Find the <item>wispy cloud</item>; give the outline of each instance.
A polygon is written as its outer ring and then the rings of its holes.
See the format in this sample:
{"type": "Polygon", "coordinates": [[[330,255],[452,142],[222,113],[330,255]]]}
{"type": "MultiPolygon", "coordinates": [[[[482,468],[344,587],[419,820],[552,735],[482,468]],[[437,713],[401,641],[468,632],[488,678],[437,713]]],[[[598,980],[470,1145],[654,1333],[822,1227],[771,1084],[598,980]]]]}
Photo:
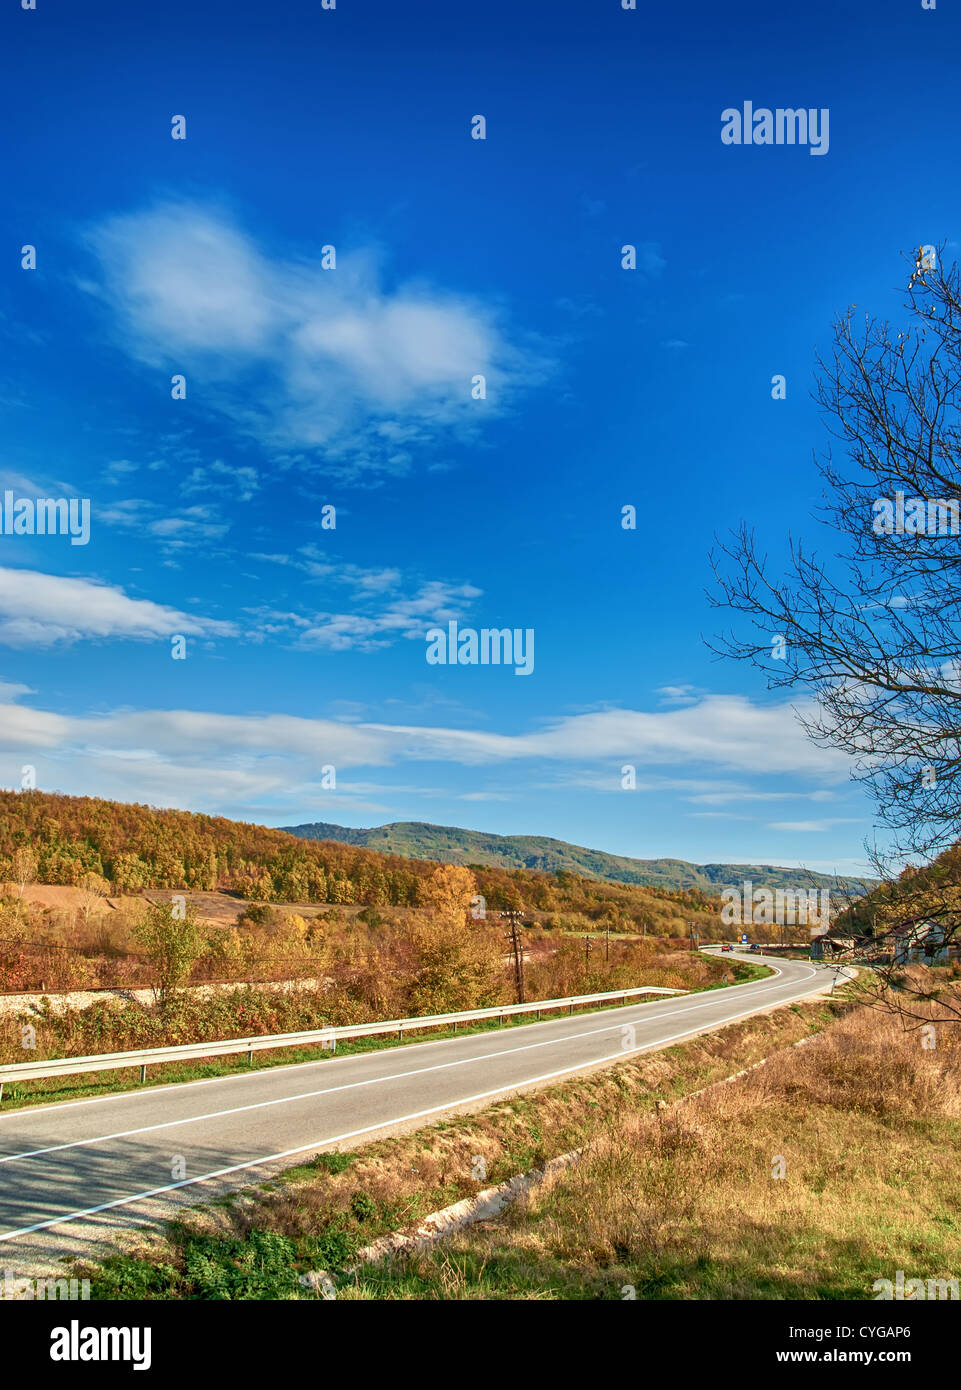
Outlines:
{"type": "Polygon", "coordinates": [[[815,802],[824,802],[836,799],[837,794],[834,790],[820,789],[806,792],[795,788],[784,791],[766,791],[741,785],[730,785],[723,790],[701,793],[688,797],[691,802],[701,804],[725,805],[738,802],[765,802],[789,800],[807,800],[815,802]]]}
{"type": "Polygon", "coordinates": [[[471,584],[411,578],[395,567],[366,568],[324,557],[313,547],[308,545],[293,555],[267,555],[252,557],[295,567],[317,582],[343,589],[353,606],[349,612],[337,607],[297,613],[257,610],[253,615],[260,618],[273,636],[287,628],[293,628],[297,647],[311,648],[376,650],[400,638],[423,639],[429,627],[461,617],[483,591],[471,584]]]}
{"type": "Polygon", "coordinates": [[[828,818],[816,820],[789,821],[772,823],[768,828],[774,830],[792,833],[819,833],[828,831],[837,825],[858,823],[858,818],[844,817],[842,818],[828,818]]]}
{"type": "Polygon", "coordinates": [[[667,685],[658,688],[657,692],[661,697],[661,704],[685,705],[695,704],[700,696],[704,694],[702,690],[695,686],[688,684],[682,685],[667,685]]]}
{"type": "Polygon", "coordinates": [[[250,501],[259,488],[260,482],[257,470],[251,466],[232,466],[218,459],[209,465],[195,467],[180,486],[185,495],[207,492],[223,493],[224,489],[238,501],[245,502],[250,501]]]}
{"type": "Polygon", "coordinates": [[[139,361],[188,376],[188,391],[202,385],[206,399],[244,431],[274,448],[315,449],[351,457],[352,467],[405,471],[413,448],[438,427],[474,427],[483,411],[499,408],[514,389],[538,377],[545,363],[510,339],[499,312],[473,299],[418,281],[387,288],[374,251],[338,247],[336,269],[324,269],[318,256],[300,257],[264,252],[227,212],[181,201],[112,218],[90,230],[88,241],[100,263],[100,283],[93,288],[110,312],[123,344],[139,361]],[[479,374],[486,378],[487,400],[472,399],[472,379],[479,374]]]}
{"type": "Polygon", "coordinates": [[[128,459],[112,460],[106,466],[103,471],[107,481],[117,485],[125,476],[138,472],[138,465],[128,459]]]}
{"type": "Polygon", "coordinates": [[[161,542],[168,551],[188,548],[224,538],[230,528],[211,504],[196,504],[170,511],[154,501],[141,498],[125,498],[98,509],[97,521],[122,530],[136,532],[161,542]]]}
{"type": "Polygon", "coordinates": [[[193,616],[151,601],[129,597],[121,588],[77,578],[56,576],[22,569],[0,568],[0,643],[14,648],[43,647],[85,639],[127,638],[143,640],[169,637],[176,634],[202,636],[233,635],[234,629],[230,623],[193,616]]]}
{"type": "MultiPolygon", "coordinates": [[[[507,735],[469,729],[403,725],[271,714],[234,714],[192,710],[120,710],[103,714],[65,716],[33,708],[8,691],[8,702],[0,708],[0,747],[20,756],[30,749],[32,762],[43,761],[49,784],[138,799],[164,791],[173,804],[184,804],[204,782],[203,805],[216,805],[219,787],[225,796],[280,797],[286,805],[296,805],[305,786],[314,787],[325,763],[341,768],[384,767],[403,762],[448,763],[468,767],[526,762],[590,767],[611,758],[715,767],[840,780],[848,770],[845,760],[822,749],[815,759],[787,704],[761,708],[739,697],[709,697],[695,710],[678,710],[651,715],[636,711],[614,710],[553,720],[540,732],[507,735]]],[[[820,826],[820,822],[797,822],[799,830],[820,826]]],[[[472,793],[498,789],[473,786],[472,793]]]]}

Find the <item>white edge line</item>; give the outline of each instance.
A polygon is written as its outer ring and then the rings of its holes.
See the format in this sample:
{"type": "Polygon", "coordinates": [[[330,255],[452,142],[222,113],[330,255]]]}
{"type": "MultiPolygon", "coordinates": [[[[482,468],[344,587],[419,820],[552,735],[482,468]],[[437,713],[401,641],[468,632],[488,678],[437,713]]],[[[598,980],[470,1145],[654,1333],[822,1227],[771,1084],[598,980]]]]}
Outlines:
{"type": "MultiPolygon", "coordinates": [[[[315,1091],[253,1102],[247,1105],[185,1117],[134,1128],[0,1156],[0,1164],[25,1160],[74,1148],[90,1146],[161,1130],[314,1098],[321,1096],[407,1078],[435,1071],[512,1055],[528,1050],[551,1046],[630,1026],[622,1022],[546,1040],[459,1059],[439,1064],[322,1088],[315,1091]]],[[[689,1013],[695,1010],[682,1008],[657,1015],[658,1019],[689,1013]]],[[[759,989],[765,989],[772,982],[765,982],[759,989]]],[[[634,1021],[642,1024],[647,1020],[641,1018],[634,1021]]],[[[260,1075],[271,1075],[269,1070],[260,1075]]]]}
{"type": "MultiPolygon", "coordinates": [[[[247,1162],[235,1165],[118,1199],[89,1208],[72,1212],[31,1226],[0,1234],[0,1241],[10,1240],[154,1197],[199,1183],[213,1180],[310,1151],[322,1152],[334,1145],[380,1129],[404,1124],[481,1100],[583,1070],[585,1066],[597,1067],[703,1031],[697,1028],[632,1049],[625,1049],[609,1056],[544,1074],[456,1100],[339,1135],[329,1137],[247,1162]]],[[[750,1009],[718,1022],[725,1024],[755,1012],[750,1009]]]]}
{"type": "MultiPolygon", "coordinates": [[[[53,1101],[44,1105],[24,1106],[0,1114],[0,1126],[5,1122],[54,1110],[61,1112],[69,1108],[142,1098],[147,1094],[162,1095],[170,1091],[184,1091],[189,1088],[235,1081],[248,1081],[253,1078],[279,1074],[288,1071],[326,1065],[335,1057],[290,1063],[273,1067],[255,1069],[191,1081],[173,1082],[161,1086],[113,1092],[100,1096],[88,1097],[74,1101],[53,1101]]],[[[459,1040],[455,1038],[436,1038],[402,1044],[406,1053],[416,1048],[439,1046],[459,1040]]],[[[547,1027],[558,1023],[571,1016],[559,1015],[555,1017],[520,1025],[521,1028],[547,1027]]],[[[395,1049],[373,1048],[370,1052],[358,1053],[356,1057],[341,1058],[335,1060],[356,1060],[388,1053],[395,1049]]],[[[757,981],[745,981],[740,984],[725,987],[733,993],[761,983],[757,981]]],[[[685,997],[695,1000],[714,992],[709,989],[692,991],[685,997]]],[[[648,1008],[647,1003],[635,1003],[622,1006],[613,1006],[620,1009],[648,1008]]],[[[462,1035],[464,1041],[484,1036],[480,1033],[466,1033],[462,1035]]],[[[589,1017],[592,1013],[596,1015],[610,1011],[603,1009],[593,1009],[581,1017],[589,1017]]],[[[768,965],[776,977],[784,973],[774,965],[768,965]]],[[[667,999],[653,1001],[650,1007],[655,1008],[661,1003],[669,1003],[667,999]]],[[[651,1017],[670,1016],[651,1012],[651,1017]]],[[[204,1058],[182,1060],[203,1062],[204,1058]]],[[[369,1035],[378,1037],[388,1035],[369,1035]]],[[[218,1060],[214,1056],[209,1060],[218,1060]]],[[[770,984],[770,980],[762,983],[770,984]]]]}
{"type": "MultiPolygon", "coordinates": [[[[0,1164],[26,1160],[69,1149],[90,1146],[166,1129],[296,1102],[349,1090],[401,1080],[435,1071],[451,1069],[458,1066],[515,1055],[524,1051],[553,1046],[630,1026],[622,1021],[576,1033],[567,1033],[560,1037],[423,1067],[323,1088],[314,1091],[253,1102],[246,1105],[184,1117],[130,1129],[1,1156],[0,1164]]],[[[694,1011],[689,1009],[680,1009],[658,1015],[659,1019],[694,1011]]],[[[635,1021],[643,1024],[644,1018],[635,1021]]]]}

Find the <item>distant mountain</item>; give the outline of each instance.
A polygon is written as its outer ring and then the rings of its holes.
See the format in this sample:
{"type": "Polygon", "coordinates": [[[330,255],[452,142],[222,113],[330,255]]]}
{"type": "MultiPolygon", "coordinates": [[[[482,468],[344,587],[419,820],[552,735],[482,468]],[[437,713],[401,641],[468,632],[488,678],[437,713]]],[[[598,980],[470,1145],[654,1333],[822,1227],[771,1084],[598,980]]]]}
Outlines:
{"type": "Polygon", "coordinates": [[[711,895],[749,880],[761,888],[835,887],[839,883],[856,894],[871,886],[874,880],[839,879],[812,871],[767,865],[729,864],[698,865],[679,859],[636,859],[594,850],[548,837],[515,835],[507,836],[417,822],[398,822],[367,829],[357,829],[321,822],[281,828],[302,839],[337,842],[411,858],[459,864],[571,873],[614,882],[675,890],[698,889],[711,895]]]}

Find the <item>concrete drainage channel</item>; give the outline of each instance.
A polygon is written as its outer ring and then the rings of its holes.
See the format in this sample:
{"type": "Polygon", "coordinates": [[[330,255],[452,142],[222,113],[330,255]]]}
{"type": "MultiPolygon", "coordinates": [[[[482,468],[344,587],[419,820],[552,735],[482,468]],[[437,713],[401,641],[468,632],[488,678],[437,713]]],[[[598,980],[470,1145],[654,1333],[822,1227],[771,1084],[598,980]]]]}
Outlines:
{"type": "MultiPolygon", "coordinates": [[[[428,1249],[440,1241],[477,1222],[497,1218],[512,1203],[544,1182],[549,1176],[570,1166],[581,1156],[582,1150],[575,1150],[551,1160],[542,1167],[522,1175],[517,1175],[494,1187],[489,1188],[429,1215],[409,1232],[395,1232],[379,1239],[358,1252],[355,1262],[344,1271],[348,1277],[358,1273],[363,1266],[428,1249]]],[[[327,1299],[336,1298],[336,1287],[333,1277],[325,1270],[299,1276],[299,1282],[327,1299]]]]}
{"type": "Polygon", "coordinates": [[[354,1273],[363,1265],[428,1248],[439,1241],[476,1222],[490,1220],[500,1216],[509,1205],[541,1184],[546,1178],[576,1162],[582,1151],[575,1150],[551,1160],[540,1168],[523,1175],[517,1175],[494,1187],[485,1190],[428,1216],[410,1233],[393,1233],[376,1241],[359,1252],[355,1264],[347,1273],[354,1273]]]}
{"type": "MultiPolygon", "coordinates": [[[[409,1231],[391,1233],[359,1251],[353,1264],[344,1271],[347,1277],[355,1275],[366,1265],[421,1252],[473,1224],[497,1218],[516,1200],[534,1190],[552,1175],[575,1164],[584,1153],[581,1148],[553,1158],[541,1167],[526,1174],[518,1175],[429,1215],[409,1231]]],[[[680,1106],[736,1081],[769,1063],[772,1057],[765,1057],[752,1065],[683,1097],[672,1104],[680,1106]]],[[[328,1271],[318,1271],[299,1276],[299,1282],[326,1299],[336,1299],[336,1283],[328,1271]]],[[[809,1045],[820,1037],[819,1032],[792,1043],[785,1051],[809,1045]]],[[[667,1101],[657,1101],[657,1109],[662,1111],[671,1108],[667,1101]]],[[[855,972],[844,971],[848,978],[855,978],[855,972]]]]}

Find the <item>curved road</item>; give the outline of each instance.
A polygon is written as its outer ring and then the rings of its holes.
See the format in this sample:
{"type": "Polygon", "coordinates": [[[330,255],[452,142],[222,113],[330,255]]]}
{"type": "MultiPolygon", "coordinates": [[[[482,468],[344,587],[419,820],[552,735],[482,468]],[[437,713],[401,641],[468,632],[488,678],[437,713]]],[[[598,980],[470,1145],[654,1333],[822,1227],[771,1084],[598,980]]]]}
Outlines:
{"type": "Polygon", "coordinates": [[[49,1265],[58,1255],[88,1253],[121,1229],[172,1214],[176,1209],[241,1187],[324,1149],[354,1147],[366,1140],[415,1129],[454,1112],[477,1110],[498,1098],[602,1067],[823,990],[833,981],[834,969],[805,962],[766,960],[780,973],[773,979],[598,1012],[559,1017],[498,1032],[407,1045],[402,1048],[288,1066],[0,1114],[0,1265],[19,1277],[49,1265]]]}

